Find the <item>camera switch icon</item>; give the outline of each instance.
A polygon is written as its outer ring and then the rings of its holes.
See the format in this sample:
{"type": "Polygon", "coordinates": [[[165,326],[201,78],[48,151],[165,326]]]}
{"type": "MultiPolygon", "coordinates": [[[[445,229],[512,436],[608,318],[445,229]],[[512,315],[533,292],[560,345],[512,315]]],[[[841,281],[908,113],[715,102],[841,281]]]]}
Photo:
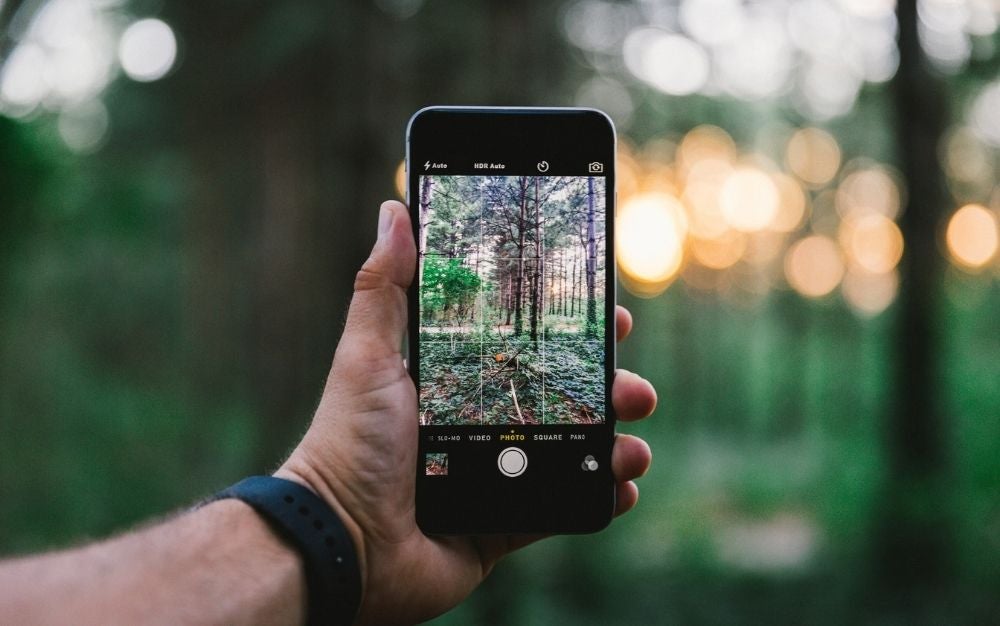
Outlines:
{"type": "Polygon", "coordinates": [[[596,162],[591,162],[588,166],[589,173],[603,173],[604,169],[603,167],[603,163],[594,161],[596,162]]]}

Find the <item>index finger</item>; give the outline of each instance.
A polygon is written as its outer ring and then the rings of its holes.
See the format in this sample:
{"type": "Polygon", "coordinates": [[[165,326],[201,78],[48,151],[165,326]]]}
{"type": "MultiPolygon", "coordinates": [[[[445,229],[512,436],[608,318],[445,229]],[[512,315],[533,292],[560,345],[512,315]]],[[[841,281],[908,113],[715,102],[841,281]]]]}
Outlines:
{"type": "Polygon", "coordinates": [[[622,341],[630,332],[632,328],[632,317],[629,311],[624,307],[620,305],[616,305],[616,333],[617,341],[622,341]]]}

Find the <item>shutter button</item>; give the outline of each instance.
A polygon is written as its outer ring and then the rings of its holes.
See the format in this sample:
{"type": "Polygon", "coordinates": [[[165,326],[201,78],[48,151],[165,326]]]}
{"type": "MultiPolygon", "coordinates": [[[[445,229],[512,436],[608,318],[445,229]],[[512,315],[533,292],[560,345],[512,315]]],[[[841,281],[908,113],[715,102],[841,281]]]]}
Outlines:
{"type": "Polygon", "coordinates": [[[527,464],[527,458],[524,452],[520,449],[516,447],[508,447],[501,452],[498,457],[498,467],[501,473],[509,477],[515,477],[519,476],[526,470],[527,464]]]}

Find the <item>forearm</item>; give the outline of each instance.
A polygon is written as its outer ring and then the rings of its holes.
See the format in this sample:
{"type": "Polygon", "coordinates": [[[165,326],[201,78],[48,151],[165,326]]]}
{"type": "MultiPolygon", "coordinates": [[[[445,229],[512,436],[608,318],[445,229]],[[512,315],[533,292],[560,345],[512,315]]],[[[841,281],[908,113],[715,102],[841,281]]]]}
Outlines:
{"type": "Polygon", "coordinates": [[[304,574],[298,557],[249,506],[235,499],[218,501],[150,527],[76,549],[0,563],[0,623],[32,624],[37,623],[109,624],[124,623],[223,623],[300,624],[305,608],[304,574]]]}

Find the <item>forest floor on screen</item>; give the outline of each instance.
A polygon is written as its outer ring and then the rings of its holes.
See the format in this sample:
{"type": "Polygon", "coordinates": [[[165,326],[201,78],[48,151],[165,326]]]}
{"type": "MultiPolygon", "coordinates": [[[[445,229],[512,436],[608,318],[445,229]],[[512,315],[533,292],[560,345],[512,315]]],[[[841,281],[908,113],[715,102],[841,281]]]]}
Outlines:
{"type": "Polygon", "coordinates": [[[427,425],[488,424],[591,424],[604,422],[604,362],[602,341],[545,341],[537,352],[519,348],[512,352],[487,350],[488,342],[425,342],[421,344],[421,372],[420,387],[421,423],[427,425]]]}

